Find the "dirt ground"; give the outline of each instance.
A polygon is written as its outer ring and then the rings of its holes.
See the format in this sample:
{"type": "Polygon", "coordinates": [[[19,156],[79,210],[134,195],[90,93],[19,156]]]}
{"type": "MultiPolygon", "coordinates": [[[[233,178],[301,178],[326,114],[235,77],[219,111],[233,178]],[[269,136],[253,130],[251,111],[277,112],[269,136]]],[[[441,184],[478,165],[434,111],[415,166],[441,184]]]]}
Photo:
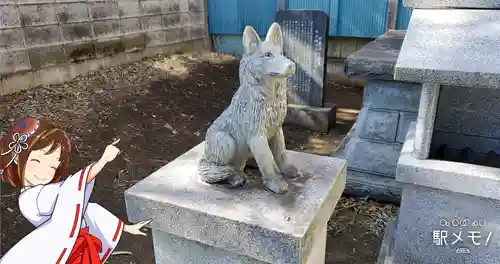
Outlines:
{"type": "MultiPolygon", "coordinates": [[[[119,136],[122,153],[98,175],[98,182],[91,199],[100,204],[122,219],[126,219],[123,191],[202,141],[207,127],[228,104],[238,84],[238,60],[232,57],[212,53],[208,54],[186,54],[169,57],[159,56],[130,64],[86,74],[64,84],[41,87],[11,95],[0,97],[0,133],[6,132],[16,119],[28,115],[50,120],[65,129],[72,139],[73,147],[70,169],[74,171],[100,158],[105,146],[119,136]]],[[[330,221],[327,242],[327,264],[354,264],[375,263],[386,222],[394,213],[394,206],[365,200],[343,197],[330,221]]],[[[326,101],[338,104],[337,125],[327,134],[317,133],[294,127],[284,127],[288,149],[327,155],[335,148],[354,122],[361,105],[363,90],[330,83],[326,88],[326,101]]],[[[2,183],[1,188],[1,254],[5,252],[34,228],[20,213],[17,203],[18,191],[2,183]]],[[[154,263],[151,237],[135,237],[125,234],[117,250],[130,252],[130,254],[111,256],[108,264],[154,263]]]]}

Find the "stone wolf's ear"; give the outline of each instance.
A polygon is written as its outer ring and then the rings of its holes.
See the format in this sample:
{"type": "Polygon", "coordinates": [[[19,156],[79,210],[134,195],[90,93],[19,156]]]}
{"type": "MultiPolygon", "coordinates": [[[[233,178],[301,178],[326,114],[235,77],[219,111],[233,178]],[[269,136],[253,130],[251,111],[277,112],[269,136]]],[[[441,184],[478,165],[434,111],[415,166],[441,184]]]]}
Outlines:
{"type": "Polygon", "coordinates": [[[274,22],[269,29],[266,37],[266,41],[269,41],[275,45],[280,46],[278,47],[283,48],[283,38],[281,28],[279,24],[275,22],[274,22]]]}
{"type": "Polygon", "coordinates": [[[243,33],[243,44],[245,52],[245,54],[249,54],[253,53],[256,49],[260,41],[260,39],[258,35],[254,29],[250,26],[246,26],[243,33]]]}

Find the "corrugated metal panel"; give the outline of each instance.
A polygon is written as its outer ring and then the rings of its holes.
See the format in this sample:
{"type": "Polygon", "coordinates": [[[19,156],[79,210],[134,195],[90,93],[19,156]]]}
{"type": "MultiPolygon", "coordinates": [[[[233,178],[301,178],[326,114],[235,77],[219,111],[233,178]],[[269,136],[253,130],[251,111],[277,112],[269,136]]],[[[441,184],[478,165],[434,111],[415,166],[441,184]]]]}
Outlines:
{"type": "Polygon", "coordinates": [[[389,0],[331,0],[334,1],[338,1],[338,21],[336,35],[341,36],[359,37],[372,38],[380,36],[386,32],[386,28],[388,16],[388,10],[389,0]]]}
{"type": "MultiPolygon", "coordinates": [[[[239,0],[239,6],[238,10],[241,23],[240,34],[242,33],[245,26],[250,25],[256,30],[259,35],[265,36],[268,29],[275,20],[276,13],[277,7],[277,0],[239,0]]],[[[229,2],[236,0],[225,0],[229,2]]]]}
{"type": "Polygon", "coordinates": [[[242,35],[216,35],[214,36],[215,48],[217,52],[218,52],[230,54],[238,56],[242,56],[243,52],[242,35]]]}
{"type": "Polygon", "coordinates": [[[323,11],[328,14],[330,9],[330,4],[331,0],[286,0],[286,8],[288,9],[301,10],[307,9],[308,10],[319,10],[323,11]]]}
{"type": "Polygon", "coordinates": [[[238,8],[238,0],[207,0],[208,12],[209,32],[213,34],[240,34],[241,29],[238,8]]]}
{"type": "Polygon", "coordinates": [[[398,7],[396,22],[396,29],[401,30],[405,30],[409,27],[408,26],[412,12],[412,9],[404,6],[403,0],[399,0],[398,7]]]}

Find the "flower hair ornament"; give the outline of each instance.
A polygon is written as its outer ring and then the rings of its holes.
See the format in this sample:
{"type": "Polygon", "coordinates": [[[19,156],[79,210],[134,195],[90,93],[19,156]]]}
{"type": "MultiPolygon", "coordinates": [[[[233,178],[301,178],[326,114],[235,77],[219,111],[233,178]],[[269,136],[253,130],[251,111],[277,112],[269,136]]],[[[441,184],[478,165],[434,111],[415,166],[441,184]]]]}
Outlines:
{"type": "Polygon", "coordinates": [[[28,138],[35,132],[39,125],[39,121],[37,119],[35,126],[27,129],[32,130],[26,133],[26,125],[21,119],[18,123],[17,130],[15,126],[13,130],[17,132],[12,132],[12,137],[11,141],[8,145],[8,150],[5,152],[0,154],[0,156],[11,154],[11,158],[7,164],[3,164],[0,169],[0,177],[4,172],[16,159],[22,151],[28,149],[29,145],[28,144],[28,138]],[[16,131],[20,130],[24,132],[18,132],[16,131]]]}

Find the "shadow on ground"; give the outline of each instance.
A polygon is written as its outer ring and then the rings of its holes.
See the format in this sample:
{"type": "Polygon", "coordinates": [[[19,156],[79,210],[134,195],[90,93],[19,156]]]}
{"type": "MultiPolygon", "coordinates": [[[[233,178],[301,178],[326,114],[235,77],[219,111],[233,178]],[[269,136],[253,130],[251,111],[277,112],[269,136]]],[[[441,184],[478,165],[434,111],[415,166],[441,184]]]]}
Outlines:
{"type": "MultiPolygon", "coordinates": [[[[100,158],[105,146],[118,136],[121,140],[118,147],[122,149],[122,154],[98,175],[98,181],[91,199],[100,204],[122,219],[126,219],[125,205],[123,199],[123,192],[132,185],[202,141],[207,127],[228,104],[238,84],[238,61],[229,56],[214,54],[192,55],[160,56],[109,69],[104,69],[81,76],[67,83],[42,87],[0,98],[0,132],[6,132],[15,120],[26,115],[47,119],[64,128],[70,136],[73,144],[71,170],[75,171],[100,158]]],[[[328,239],[327,263],[375,263],[381,237],[370,224],[361,224],[369,218],[360,213],[360,208],[367,205],[352,199],[343,199],[338,205],[339,210],[333,218],[328,239]]],[[[293,127],[285,127],[285,134],[288,148],[319,154],[327,154],[331,152],[353,124],[361,104],[362,90],[329,83],[326,102],[336,103],[339,109],[337,126],[325,135],[293,127]]],[[[19,212],[16,190],[2,183],[1,214],[1,250],[2,254],[34,228],[19,212]]],[[[124,263],[154,263],[151,237],[132,237],[125,234],[117,250],[131,251],[131,255],[112,256],[108,262],[113,264],[124,263]]],[[[374,207],[384,208],[383,204],[374,207]]]]}

